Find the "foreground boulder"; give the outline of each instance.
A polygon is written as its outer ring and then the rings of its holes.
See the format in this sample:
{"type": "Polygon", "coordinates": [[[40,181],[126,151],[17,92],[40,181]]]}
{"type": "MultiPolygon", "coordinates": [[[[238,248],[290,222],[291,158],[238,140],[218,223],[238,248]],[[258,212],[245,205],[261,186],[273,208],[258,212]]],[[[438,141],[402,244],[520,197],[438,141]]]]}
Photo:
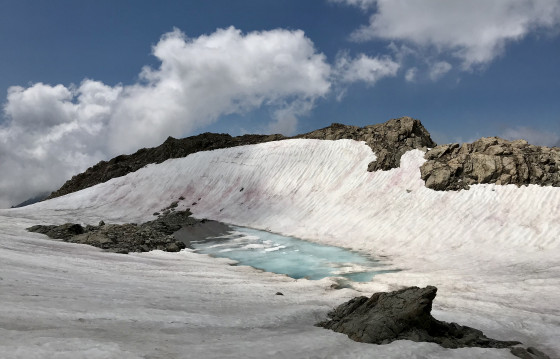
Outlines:
{"type": "Polygon", "coordinates": [[[363,296],[355,298],[341,305],[329,313],[330,320],[319,323],[316,325],[348,335],[350,339],[360,342],[379,344],[387,344],[396,340],[404,339],[419,342],[434,342],[446,348],[474,347],[497,348],[507,348],[521,343],[514,341],[501,341],[488,338],[479,330],[453,323],[448,323],[437,320],[431,316],[432,304],[438,288],[431,286],[425,288],[411,287],[396,291],[375,293],[369,298],[363,296]]]}
{"type": "Polygon", "coordinates": [[[356,126],[349,126],[335,123],[328,127],[295,137],[300,138],[305,138],[329,140],[348,139],[359,141],[365,141],[367,145],[371,148],[376,155],[377,159],[369,164],[368,171],[384,170],[388,170],[399,167],[401,156],[408,151],[415,149],[425,149],[437,146],[428,133],[420,121],[409,117],[396,118],[381,124],[366,126],[361,128],[356,126]]]}
{"type": "Polygon", "coordinates": [[[494,183],[500,185],[514,184],[519,186],[533,184],[544,186],[560,186],[560,147],[546,147],[530,145],[525,140],[510,141],[495,137],[483,138],[469,144],[451,144],[437,146],[425,154],[426,161],[421,167],[421,176],[427,187],[436,190],[453,190],[468,189],[470,185],[494,183]]]}

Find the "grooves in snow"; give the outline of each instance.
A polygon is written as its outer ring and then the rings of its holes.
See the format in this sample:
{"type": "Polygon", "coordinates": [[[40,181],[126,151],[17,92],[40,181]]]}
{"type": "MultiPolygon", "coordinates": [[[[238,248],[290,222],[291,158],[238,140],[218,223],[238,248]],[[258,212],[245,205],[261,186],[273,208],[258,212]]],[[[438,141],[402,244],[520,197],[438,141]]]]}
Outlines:
{"type": "Polygon", "coordinates": [[[190,207],[195,216],[245,226],[388,257],[391,264],[403,271],[375,276],[373,280],[356,287],[368,293],[398,289],[403,286],[437,286],[439,294],[432,313],[437,319],[472,326],[497,339],[518,340],[527,346],[535,346],[553,357],[560,357],[558,333],[560,314],[560,187],[473,185],[469,191],[437,192],[424,187],[419,168],[425,162],[421,150],[408,151],[401,159],[401,167],[383,172],[367,172],[367,166],[376,157],[364,143],[348,140],[328,141],[295,139],[191,154],[185,158],[169,160],[72,194],[19,209],[0,210],[0,303],[0,353],[40,347],[48,354],[55,348],[100,350],[136,358],[149,352],[153,357],[177,356],[188,344],[190,354],[209,357],[269,355],[299,357],[312,353],[318,356],[467,358],[474,357],[512,358],[508,351],[471,349],[449,351],[426,343],[395,342],[386,346],[362,346],[320,329],[307,327],[335,305],[356,295],[352,290],[329,291],[331,280],[305,281],[225,265],[227,261],[185,251],[175,254],[156,252],[125,257],[52,241],[24,230],[31,225],[72,222],[142,222],[152,219],[152,213],[182,196],[178,209],[190,207]],[[154,354],[154,346],[167,352],[154,354]],[[277,290],[285,294],[279,298],[273,295],[277,290]]]}

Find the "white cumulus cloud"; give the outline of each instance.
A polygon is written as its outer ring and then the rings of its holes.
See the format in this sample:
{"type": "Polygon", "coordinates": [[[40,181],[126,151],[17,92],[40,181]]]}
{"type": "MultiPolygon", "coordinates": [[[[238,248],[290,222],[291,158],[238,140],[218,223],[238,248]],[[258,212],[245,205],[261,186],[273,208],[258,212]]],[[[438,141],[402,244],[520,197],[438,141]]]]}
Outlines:
{"type": "MultiPolygon", "coordinates": [[[[455,58],[460,62],[463,69],[470,69],[474,66],[486,65],[502,53],[508,43],[521,39],[534,30],[557,27],[560,23],[560,0],[471,0],[467,1],[453,0],[376,0],[375,12],[371,15],[369,24],[357,29],[352,35],[353,40],[362,41],[380,39],[405,43],[431,53],[435,52],[442,53],[455,58]]],[[[361,1],[339,0],[348,4],[364,8],[361,1]]]]}
{"type": "Polygon", "coordinates": [[[302,31],[274,30],[244,34],[239,30],[232,27],[195,38],[189,38],[178,30],[165,34],[153,48],[153,54],[161,62],[158,68],[145,67],[140,74],[140,82],[130,85],[108,86],[100,82],[86,79],[78,86],[50,85],[38,83],[26,87],[14,86],[9,89],[7,99],[3,107],[4,121],[0,128],[0,208],[26,199],[34,194],[54,190],[73,175],[102,159],[106,159],[118,154],[132,152],[141,147],[158,145],[168,136],[183,137],[218,120],[221,116],[246,113],[264,107],[271,111],[269,128],[290,133],[296,130],[298,118],[312,110],[315,101],[329,92],[331,85],[331,68],[323,54],[317,52],[312,42],[302,31]]]}
{"type": "Polygon", "coordinates": [[[408,82],[414,82],[416,79],[417,74],[418,70],[416,67],[411,67],[413,68],[408,69],[405,74],[405,80],[408,82]]]}
{"type": "Polygon", "coordinates": [[[335,66],[336,73],[342,83],[364,82],[367,84],[372,85],[382,78],[390,76],[395,76],[401,65],[388,57],[371,57],[361,54],[355,58],[351,58],[345,53],[341,53],[337,58],[335,66]]]}
{"type": "Polygon", "coordinates": [[[366,10],[375,6],[377,0],[328,0],[329,2],[334,3],[344,4],[354,6],[360,7],[361,9],[366,10]]]}
{"type": "Polygon", "coordinates": [[[439,79],[452,69],[452,65],[447,62],[443,61],[441,61],[436,63],[431,67],[429,75],[431,80],[433,81],[437,81],[439,79]]]}
{"type": "MultiPolygon", "coordinates": [[[[126,152],[137,148],[139,143],[157,145],[170,134],[184,135],[215,121],[221,116],[231,114],[243,114],[263,106],[281,109],[289,108],[294,99],[312,104],[314,100],[326,94],[330,88],[330,67],[326,62],[325,56],[316,52],[312,42],[300,31],[275,30],[262,32],[255,32],[244,35],[233,27],[193,39],[188,38],[178,30],[165,35],[152,51],[161,62],[159,69],[144,68],[141,74],[142,83],[126,87],[110,123],[109,148],[115,153],[126,152]]],[[[303,113],[293,112],[293,116],[297,117],[303,113]]]]}
{"type": "Polygon", "coordinates": [[[111,86],[87,78],[78,85],[53,85],[36,83],[26,87],[14,86],[9,89],[6,101],[3,106],[3,119],[0,123],[0,208],[15,204],[37,194],[51,191],[57,188],[73,175],[100,161],[124,153],[130,153],[140,148],[159,145],[167,136],[184,137],[229,115],[244,115],[256,110],[271,114],[257,128],[276,133],[293,134],[297,129],[298,119],[312,111],[316,101],[330,93],[332,87],[362,81],[371,85],[382,77],[394,75],[400,66],[389,58],[360,55],[356,59],[344,54],[333,67],[301,30],[284,30],[258,31],[245,34],[233,26],[191,39],[177,29],[162,36],[152,50],[153,54],[159,61],[159,67],[145,67],[141,70],[138,83],[111,86]]]}

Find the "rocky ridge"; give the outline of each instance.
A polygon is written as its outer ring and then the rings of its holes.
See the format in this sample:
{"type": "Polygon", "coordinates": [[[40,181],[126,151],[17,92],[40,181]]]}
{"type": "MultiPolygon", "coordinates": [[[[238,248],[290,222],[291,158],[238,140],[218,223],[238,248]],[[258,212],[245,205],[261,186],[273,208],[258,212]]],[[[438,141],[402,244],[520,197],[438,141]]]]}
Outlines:
{"type": "Polygon", "coordinates": [[[421,175],[427,187],[436,190],[455,190],[468,189],[470,185],[493,183],[499,185],[515,184],[519,186],[533,184],[544,186],[560,186],[560,148],[556,147],[552,148],[532,145],[523,140],[510,141],[495,137],[482,138],[472,143],[440,145],[426,152],[425,157],[427,161],[420,167],[421,175]]]}
{"type": "MultiPolygon", "coordinates": [[[[102,161],[70,179],[59,189],[49,195],[46,199],[54,198],[102,183],[116,177],[120,177],[137,170],[151,163],[160,163],[171,158],[180,158],[196,152],[280,140],[289,138],[281,135],[246,135],[235,137],[225,134],[204,133],[200,135],[179,139],[169,137],[162,145],[152,148],[144,148],[131,155],[120,155],[107,162],[102,161]]],[[[368,171],[383,170],[388,170],[399,166],[402,154],[411,149],[432,147],[436,145],[431,139],[429,134],[420,121],[407,117],[393,119],[381,124],[362,127],[333,124],[326,128],[299,135],[291,138],[303,138],[329,140],[350,139],[366,142],[377,155],[377,160],[369,164],[368,171]]]]}
{"type": "Polygon", "coordinates": [[[170,136],[162,145],[151,148],[143,148],[130,155],[120,155],[108,161],[101,161],[84,172],[74,176],[69,180],[59,189],[51,193],[45,200],[54,198],[78,191],[107,181],[113,178],[120,177],[140,169],[149,164],[156,163],[160,163],[172,158],[180,158],[196,152],[253,144],[284,139],[285,137],[279,134],[271,135],[246,135],[234,137],[227,134],[204,133],[202,134],[181,139],[176,139],[170,136]]]}
{"type": "MultiPolygon", "coordinates": [[[[510,348],[521,343],[514,341],[502,341],[488,338],[479,330],[466,326],[436,320],[431,314],[432,304],[438,288],[432,286],[428,286],[424,288],[410,287],[391,292],[382,292],[373,294],[370,298],[363,296],[354,298],[347,302],[342,304],[329,313],[330,320],[321,322],[316,325],[338,332],[346,334],[350,339],[360,342],[378,344],[387,344],[397,340],[409,340],[417,342],[434,342],[446,348],[478,347],[493,348],[510,348]]],[[[515,347],[511,349],[513,355],[529,355],[528,358],[548,358],[545,354],[533,348],[515,347]]]]}
{"type": "MultiPolygon", "coordinates": [[[[426,151],[425,157],[427,161],[421,166],[421,176],[427,187],[436,190],[456,190],[467,189],[474,184],[494,183],[500,185],[511,184],[522,185],[535,184],[543,186],[560,186],[560,148],[556,147],[551,148],[531,145],[524,140],[508,141],[497,137],[483,138],[469,144],[450,144],[437,146],[419,120],[408,117],[402,117],[379,124],[362,127],[346,125],[335,123],[325,128],[292,137],[297,138],[328,140],[350,139],[365,142],[378,157],[368,165],[367,171],[388,170],[399,167],[401,155],[412,149],[420,149],[426,151]]],[[[50,194],[46,199],[54,198],[86,188],[135,171],[151,163],[160,163],[168,159],[184,157],[195,152],[288,139],[281,135],[246,135],[235,137],[225,134],[204,133],[200,135],[179,139],[169,137],[162,145],[152,148],[144,148],[131,155],[120,155],[108,161],[102,161],[70,179],[58,190],[50,194]]]]}
{"type": "Polygon", "coordinates": [[[87,244],[113,252],[121,253],[138,252],[147,252],[155,249],[171,252],[177,252],[187,247],[182,241],[176,239],[173,234],[185,226],[192,226],[200,221],[191,217],[191,210],[176,211],[165,208],[166,214],[159,215],[157,219],[140,224],[129,223],[123,224],[105,224],[102,220],[97,226],[89,225],[83,226],[79,224],[69,223],[61,225],[38,225],[30,227],[28,231],[45,234],[54,239],[61,239],[65,242],[87,244]]]}
{"type": "Polygon", "coordinates": [[[358,141],[364,141],[372,150],[376,155],[377,159],[368,165],[368,171],[387,170],[399,167],[401,156],[408,151],[415,149],[425,149],[435,147],[436,143],[432,140],[429,133],[424,127],[419,120],[408,117],[396,118],[381,124],[371,125],[363,127],[351,126],[335,123],[328,127],[295,137],[328,140],[350,139],[358,141]]]}

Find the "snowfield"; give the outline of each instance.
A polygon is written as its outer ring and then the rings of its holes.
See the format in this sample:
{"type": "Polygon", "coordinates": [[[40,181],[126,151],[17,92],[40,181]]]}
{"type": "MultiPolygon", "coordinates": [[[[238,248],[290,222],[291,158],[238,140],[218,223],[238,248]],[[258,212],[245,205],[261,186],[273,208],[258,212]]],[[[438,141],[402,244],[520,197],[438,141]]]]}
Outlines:
{"type": "Polygon", "coordinates": [[[438,192],[425,188],[418,168],[424,161],[422,151],[410,151],[403,156],[400,168],[385,172],[367,173],[367,165],[376,157],[364,143],[348,140],[330,141],[296,139],[204,152],[148,166],[136,172],[66,196],[19,209],[0,211],[0,358],[361,358],[514,358],[507,349],[444,349],[435,344],[400,341],[381,346],[353,342],[344,335],[313,326],[333,307],[354,296],[411,285],[435,285],[439,288],[432,313],[436,318],[478,328],[491,338],[522,341],[525,346],[534,346],[555,358],[560,356],[560,187],[477,185],[461,192],[438,192]],[[45,236],[24,230],[34,224],[118,222],[140,222],[154,218],[151,214],[181,197],[180,209],[190,207],[196,218],[207,218],[362,251],[382,257],[403,271],[378,275],[370,283],[356,284],[356,289],[333,290],[330,278],[317,281],[297,280],[243,266],[231,266],[231,261],[213,258],[186,250],[179,253],[155,252],[125,255],[106,253],[92,247],[50,240],[45,236]]]}

